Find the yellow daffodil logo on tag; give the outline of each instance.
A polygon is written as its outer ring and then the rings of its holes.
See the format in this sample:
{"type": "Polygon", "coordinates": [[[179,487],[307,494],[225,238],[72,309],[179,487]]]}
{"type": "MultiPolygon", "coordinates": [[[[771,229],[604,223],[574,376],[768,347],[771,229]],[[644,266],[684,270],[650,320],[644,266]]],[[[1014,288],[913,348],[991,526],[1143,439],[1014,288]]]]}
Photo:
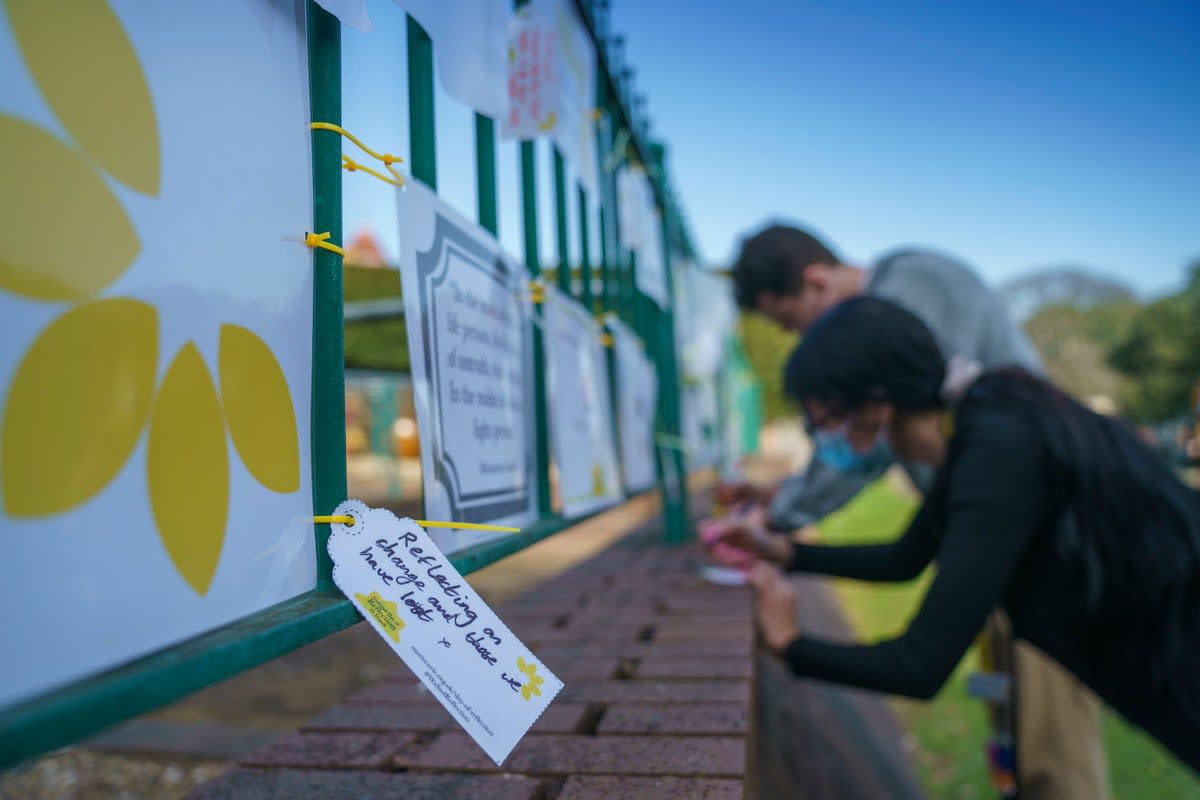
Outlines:
{"type": "Polygon", "coordinates": [[[104,176],[146,196],[158,197],[162,169],[157,119],[147,80],[132,45],[118,18],[104,0],[78,0],[67,8],[55,3],[9,0],[3,5],[19,51],[43,98],[70,137],[66,140],[32,123],[0,112],[0,185],[10,188],[0,198],[0,290],[33,301],[72,304],[40,333],[15,369],[0,421],[0,492],[5,512],[14,517],[40,517],[62,513],[97,496],[122,469],[148,427],[146,471],[149,500],[159,537],[175,568],[196,593],[206,595],[216,570],[227,527],[230,476],[226,430],[247,471],[269,491],[294,493],[300,486],[299,448],[294,406],[283,371],[267,344],[246,327],[221,325],[216,377],[191,341],[175,353],[159,382],[158,312],[152,305],[132,298],[98,296],[132,266],[142,249],[140,236],[104,176]]]}
{"type": "Polygon", "coordinates": [[[519,671],[526,675],[529,681],[521,686],[521,694],[524,700],[528,701],[534,696],[541,696],[540,685],[544,682],[544,678],[536,674],[537,669],[537,665],[533,663],[528,663],[521,657],[517,657],[517,666],[519,671]]]}
{"type": "Polygon", "coordinates": [[[372,591],[369,596],[356,592],[355,597],[363,609],[375,619],[393,642],[399,643],[399,632],[405,628],[406,624],[398,613],[398,603],[386,600],[376,591],[372,591]]]}

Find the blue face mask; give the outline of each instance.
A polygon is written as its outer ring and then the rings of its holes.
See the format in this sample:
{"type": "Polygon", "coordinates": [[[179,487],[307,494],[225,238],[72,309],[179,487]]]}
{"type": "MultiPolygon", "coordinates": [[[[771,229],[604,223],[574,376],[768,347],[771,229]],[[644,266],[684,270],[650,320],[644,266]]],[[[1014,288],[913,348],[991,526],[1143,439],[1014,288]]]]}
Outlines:
{"type": "Polygon", "coordinates": [[[827,431],[819,430],[814,434],[815,446],[814,457],[839,472],[850,474],[860,474],[869,473],[886,466],[895,460],[886,438],[881,434],[870,449],[861,452],[854,449],[843,431],[827,431]]]}

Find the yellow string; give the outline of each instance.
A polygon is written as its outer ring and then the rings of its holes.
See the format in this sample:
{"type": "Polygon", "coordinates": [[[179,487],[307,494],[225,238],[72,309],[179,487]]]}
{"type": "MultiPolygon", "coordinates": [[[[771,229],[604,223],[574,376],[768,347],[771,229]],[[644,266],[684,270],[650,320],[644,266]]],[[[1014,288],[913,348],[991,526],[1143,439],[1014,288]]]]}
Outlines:
{"type": "Polygon", "coordinates": [[[345,258],[346,254],[344,249],[327,241],[331,235],[330,231],[319,234],[306,232],[304,240],[305,245],[311,248],[318,248],[333,252],[345,258]]]}
{"type": "Polygon", "coordinates": [[[613,338],[611,334],[606,332],[602,332],[600,338],[601,344],[605,347],[610,348],[614,346],[614,342],[613,338]]]}
{"type": "MultiPolygon", "coordinates": [[[[312,122],[309,127],[314,130],[327,130],[344,136],[370,156],[383,163],[388,171],[403,185],[404,176],[391,166],[395,163],[403,163],[403,158],[386,153],[378,153],[366,145],[360,140],[340,126],[325,122],[312,122]]],[[[366,172],[365,168],[358,167],[366,172]]],[[[378,173],[372,173],[379,177],[378,173]]]]}
{"type": "Polygon", "coordinates": [[[438,521],[420,520],[414,520],[415,523],[423,527],[495,531],[519,533],[521,529],[517,527],[501,526],[488,524],[438,521]]]}
{"type": "Polygon", "coordinates": [[[344,170],[351,172],[361,171],[389,184],[402,188],[404,184],[403,178],[391,178],[364,165],[359,164],[349,157],[345,155],[342,156],[344,170]]]}
{"type": "MultiPolygon", "coordinates": [[[[414,520],[420,527],[495,531],[520,533],[521,528],[504,526],[476,523],[433,521],[424,520],[414,520]]],[[[348,515],[313,515],[313,523],[338,523],[352,526],[355,522],[355,517],[348,515]]]]}

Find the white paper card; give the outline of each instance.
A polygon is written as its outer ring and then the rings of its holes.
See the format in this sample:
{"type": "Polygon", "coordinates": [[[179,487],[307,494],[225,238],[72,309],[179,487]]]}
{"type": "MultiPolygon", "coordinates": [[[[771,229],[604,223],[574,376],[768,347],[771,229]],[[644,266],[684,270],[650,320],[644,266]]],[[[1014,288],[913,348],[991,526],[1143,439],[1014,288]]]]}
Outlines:
{"type": "Polygon", "coordinates": [[[562,688],[564,684],[536,659],[469,585],[422,528],[409,518],[400,519],[385,509],[371,509],[358,500],[346,500],[333,513],[355,517],[354,525],[332,524],[327,547],[334,564],[333,580],[369,623],[497,765],[501,764],[562,688]]]}
{"type": "Polygon", "coordinates": [[[557,468],[564,516],[573,517],[617,503],[622,496],[610,405],[607,362],[597,321],[585,307],[552,286],[547,286],[542,307],[547,376],[546,384],[552,449],[557,468]]]}
{"type": "Polygon", "coordinates": [[[528,140],[543,135],[551,136],[575,171],[586,192],[593,198],[597,198],[599,187],[596,129],[592,116],[596,81],[596,52],[591,36],[571,0],[536,0],[523,6],[513,17],[509,29],[508,107],[501,129],[502,138],[528,140]]]}
{"type": "MultiPolygon", "coordinates": [[[[398,227],[401,243],[401,276],[423,471],[425,514],[434,519],[522,526],[536,518],[535,444],[531,310],[527,275],[519,265],[506,256],[493,236],[461,215],[423,185],[414,180],[398,195],[398,227]]],[[[434,538],[446,553],[477,543],[488,534],[439,531],[434,538]]]]}
{"type": "Polygon", "coordinates": [[[441,84],[452,97],[484,115],[498,119],[504,116],[508,107],[506,85],[507,57],[506,46],[509,21],[512,14],[512,4],[507,0],[394,0],[397,4],[420,23],[433,41],[438,76],[441,84]]]}
{"type": "Polygon", "coordinates": [[[630,328],[613,315],[607,315],[606,325],[612,334],[615,358],[617,411],[622,473],[627,490],[633,492],[648,488],[655,483],[654,428],[657,394],[657,375],[653,362],[645,355],[640,341],[630,328]]]}

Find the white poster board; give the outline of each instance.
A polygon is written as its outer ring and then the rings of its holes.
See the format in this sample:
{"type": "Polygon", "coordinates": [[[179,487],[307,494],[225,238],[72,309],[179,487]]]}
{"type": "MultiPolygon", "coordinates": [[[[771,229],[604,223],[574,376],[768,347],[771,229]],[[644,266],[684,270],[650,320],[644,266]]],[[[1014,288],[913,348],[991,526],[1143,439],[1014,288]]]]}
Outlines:
{"type": "MultiPolygon", "coordinates": [[[[418,181],[412,181],[399,195],[401,274],[421,453],[426,517],[434,520],[523,526],[536,518],[536,499],[530,291],[524,269],[506,256],[491,234],[463,217],[418,181]]],[[[434,537],[446,554],[482,540],[487,534],[440,531],[434,537]]]]}
{"type": "Polygon", "coordinates": [[[508,106],[501,129],[502,138],[526,140],[549,134],[571,165],[588,195],[595,200],[599,190],[596,126],[592,114],[595,104],[597,77],[596,55],[593,41],[572,0],[534,0],[513,14],[509,36],[508,87],[508,106]]]}
{"type": "Polygon", "coordinates": [[[547,374],[546,383],[552,450],[557,469],[564,516],[573,517],[619,502],[622,495],[610,408],[607,365],[599,326],[587,309],[552,286],[547,286],[543,303],[543,319],[547,374]]]}
{"type": "Polygon", "coordinates": [[[617,406],[617,417],[620,445],[621,467],[626,489],[630,492],[642,491],[653,486],[656,480],[654,445],[657,392],[657,374],[654,364],[645,353],[640,340],[630,328],[613,315],[606,317],[606,326],[613,337],[617,406]]]}
{"type": "Polygon", "coordinates": [[[508,63],[506,43],[512,11],[512,0],[394,0],[426,30],[432,42],[439,80],[447,93],[470,108],[495,119],[502,119],[507,112],[508,102],[505,77],[508,63]]]}
{"type": "Polygon", "coordinates": [[[638,289],[662,308],[667,308],[670,303],[667,287],[662,231],[662,219],[655,202],[653,188],[648,176],[640,167],[621,167],[616,173],[619,243],[621,247],[632,251],[637,256],[635,282],[638,289]]]}
{"type": "Polygon", "coordinates": [[[56,5],[9,3],[0,14],[0,176],[8,189],[0,198],[0,404],[1,532],[6,543],[0,601],[9,610],[0,665],[0,707],[125,663],[305,592],[316,585],[309,442],[312,344],[312,255],[300,242],[312,219],[308,75],[303,3],[230,0],[219,9],[198,0],[158,4],[118,0],[72,6],[69,25],[56,5]]]}

